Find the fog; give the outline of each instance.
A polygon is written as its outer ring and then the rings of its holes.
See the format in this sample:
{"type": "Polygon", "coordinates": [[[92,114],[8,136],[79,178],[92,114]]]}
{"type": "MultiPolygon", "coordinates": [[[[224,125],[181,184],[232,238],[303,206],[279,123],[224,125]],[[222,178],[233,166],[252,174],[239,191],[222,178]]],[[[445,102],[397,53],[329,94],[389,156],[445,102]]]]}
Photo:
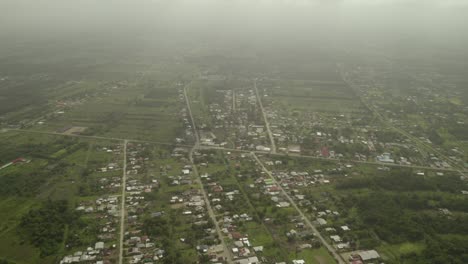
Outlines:
{"type": "Polygon", "coordinates": [[[4,45],[16,45],[23,42],[84,40],[98,37],[103,43],[116,41],[128,43],[128,48],[164,43],[181,46],[205,45],[215,48],[247,47],[257,50],[280,47],[305,51],[311,47],[326,47],[331,46],[341,49],[353,49],[353,47],[371,47],[384,50],[399,49],[444,48],[464,53],[468,42],[468,1],[459,0],[261,0],[73,0],[2,0],[0,4],[0,32],[4,45]]]}

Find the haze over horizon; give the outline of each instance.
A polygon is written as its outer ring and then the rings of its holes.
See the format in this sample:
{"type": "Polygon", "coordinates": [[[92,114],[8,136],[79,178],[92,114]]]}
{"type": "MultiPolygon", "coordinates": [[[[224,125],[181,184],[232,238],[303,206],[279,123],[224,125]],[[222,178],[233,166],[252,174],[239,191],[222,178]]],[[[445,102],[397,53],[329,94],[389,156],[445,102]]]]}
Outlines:
{"type": "Polygon", "coordinates": [[[101,38],[110,40],[135,38],[152,43],[159,40],[188,39],[208,43],[230,43],[234,45],[247,44],[264,45],[268,43],[284,43],[293,42],[300,46],[323,42],[335,45],[361,44],[380,45],[440,45],[462,49],[468,42],[468,31],[464,30],[468,25],[468,2],[460,0],[444,1],[440,0],[420,1],[383,0],[379,1],[361,0],[311,1],[248,1],[244,0],[228,1],[205,0],[201,1],[180,0],[176,1],[158,0],[122,1],[95,1],[91,0],[75,1],[42,0],[38,1],[18,0],[8,0],[0,2],[0,32],[8,42],[23,39],[28,41],[61,39],[62,36],[77,38],[101,34],[101,38]]]}

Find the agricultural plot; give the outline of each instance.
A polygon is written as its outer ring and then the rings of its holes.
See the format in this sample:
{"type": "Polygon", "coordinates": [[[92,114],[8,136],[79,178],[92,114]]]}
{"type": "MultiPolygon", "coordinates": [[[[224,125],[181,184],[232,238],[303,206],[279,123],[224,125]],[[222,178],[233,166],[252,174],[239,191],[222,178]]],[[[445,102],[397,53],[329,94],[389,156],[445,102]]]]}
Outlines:
{"type": "Polygon", "coordinates": [[[350,113],[354,112],[358,113],[362,111],[362,106],[359,100],[353,93],[351,89],[342,81],[320,81],[306,80],[302,81],[296,80],[282,80],[277,82],[265,83],[266,86],[259,84],[260,91],[264,89],[264,96],[267,102],[271,99],[271,108],[287,108],[292,111],[297,110],[304,111],[329,112],[350,113]]]}
{"type": "Polygon", "coordinates": [[[117,216],[119,211],[117,195],[121,187],[121,146],[120,142],[86,140],[61,136],[38,135],[23,132],[19,133],[0,133],[0,141],[2,145],[0,177],[1,193],[0,242],[0,255],[3,259],[17,263],[58,263],[62,260],[72,259],[93,260],[108,260],[112,262],[116,260],[117,216]]]}
{"type": "Polygon", "coordinates": [[[109,83],[97,84],[99,92],[89,96],[70,97],[66,100],[58,100],[55,104],[53,113],[45,116],[29,129],[67,134],[70,129],[80,127],[80,134],[119,138],[127,138],[152,141],[173,142],[176,136],[180,134],[182,129],[178,116],[181,108],[181,104],[176,87],[169,84],[151,85],[147,83],[130,84],[125,82],[114,84],[109,83]]]}

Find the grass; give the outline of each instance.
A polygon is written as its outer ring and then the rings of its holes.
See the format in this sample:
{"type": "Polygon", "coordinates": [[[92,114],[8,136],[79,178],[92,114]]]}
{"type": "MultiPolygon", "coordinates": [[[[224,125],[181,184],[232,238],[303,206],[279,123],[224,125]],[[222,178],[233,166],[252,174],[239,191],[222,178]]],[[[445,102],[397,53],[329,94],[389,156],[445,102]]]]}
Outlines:
{"type": "Polygon", "coordinates": [[[346,85],[339,81],[333,82],[294,80],[282,80],[279,87],[270,89],[271,97],[274,102],[275,107],[282,108],[286,107],[292,111],[297,111],[336,112],[359,112],[362,106],[360,102],[346,85]]]}
{"type": "Polygon", "coordinates": [[[397,260],[402,256],[412,254],[419,254],[425,249],[425,245],[421,243],[413,243],[407,242],[405,243],[393,245],[384,245],[377,248],[377,251],[381,253],[384,259],[385,258],[390,259],[397,260]]]}
{"type": "Polygon", "coordinates": [[[39,250],[34,247],[33,246],[23,242],[17,235],[15,229],[12,229],[7,232],[3,233],[0,240],[0,256],[5,259],[12,261],[18,264],[43,263],[47,263],[47,260],[39,258],[39,250]]]}
{"type": "MultiPolygon", "coordinates": [[[[5,175],[17,173],[21,174],[32,175],[37,171],[48,169],[50,172],[45,179],[44,183],[34,187],[38,195],[30,196],[15,196],[1,197],[0,202],[0,259],[4,258],[19,264],[40,263],[55,263],[66,253],[62,250],[53,256],[41,258],[37,249],[22,239],[18,232],[18,226],[23,215],[27,213],[30,209],[47,199],[58,200],[67,200],[73,208],[78,201],[90,199],[94,200],[96,196],[84,197],[78,197],[78,188],[84,181],[81,173],[86,169],[91,170],[87,180],[97,179],[104,176],[109,177],[114,176],[121,177],[121,172],[95,173],[96,169],[110,162],[120,162],[122,157],[100,150],[104,146],[113,146],[105,143],[97,143],[92,140],[69,140],[62,137],[21,133],[5,133],[0,135],[0,141],[5,148],[6,160],[20,156],[31,159],[31,163],[18,163],[0,171],[0,178],[5,175]],[[60,163],[63,169],[55,171],[51,168],[60,163]],[[15,149],[20,152],[28,150],[27,155],[13,153],[15,149]],[[39,143],[41,147],[36,147],[39,143]]],[[[77,234],[85,241],[95,241],[95,234],[77,234]]],[[[76,250],[76,248],[69,248],[66,252],[76,250]]],[[[73,236],[75,231],[64,235],[73,236]]]]}
{"type": "Polygon", "coordinates": [[[18,264],[35,263],[39,260],[39,251],[34,248],[33,246],[23,243],[17,235],[17,226],[22,216],[29,211],[29,210],[36,203],[34,199],[26,198],[19,198],[9,197],[0,200],[0,257],[17,262],[18,264]]]}
{"type": "Polygon", "coordinates": [[[324,247],[322,247],[318,249],[306,249],[296,253],[297,252],[291,252],[289,256],[290,260],[297,259],[304,259],[307,264],[332,264],[337,262],[330,256],[330,255],[324,247]]]}
{"type": "Polygon", "coordinates": [[[34,125],[29,129],[53,132],[62,132],[63,128],[74,126],[81,126],[89,128],[86,133],[103,136],[136,139],[156,141],[172,142],[175,136],[181,133],[182,124],[178,117],[178,113],[185,103],[179,100],[176,88],[168,84],[155,87],[146,85],[146,79],[110,90],[108,84],[91,82],[72,86],[86,86],[77,94],[68,89],[60,90],[54,90],[53,98],[59,99],[68,98],[73,98],[81,100],[81,102],[64,108],[57,108],[52,104],[51,111],[44,119],[46,124],[40,125],[34,125]],[[55,111],[64,109],[65,114],[54,114],[55,111]],[[95,96],[83,96],[87,91],[95,96]],[[157,93],[160,97],[154,97],[157,93]]]}

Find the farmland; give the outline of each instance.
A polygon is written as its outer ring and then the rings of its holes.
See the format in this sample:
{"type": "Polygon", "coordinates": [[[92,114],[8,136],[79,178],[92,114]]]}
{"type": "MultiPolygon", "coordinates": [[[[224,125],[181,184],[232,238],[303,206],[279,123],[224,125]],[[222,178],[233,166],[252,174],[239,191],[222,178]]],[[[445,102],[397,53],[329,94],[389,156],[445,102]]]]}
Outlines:
{"type": "MultiPolygon", "coordinates": [[[[14,159],[13,164],[0,171],[0,179],[2,188],[2,195],[1,250],[1,255],[16,263],[48,263],[58,261],[61,257],[77,248],[89,245],[94,245],[100,232],[95,229],[107,222],[96,221],[96,216],[82,213],[74,209],[82,204],[104,195],[112,195],[117,193],[120,180],[118,170],[114,168],[105,173],[101,172],[101,167],[113,166],[118,167],[121,160],[118,149],[120,145],[113,142],[98,142],[58,136],[37,135],[10,133],[1,133],[0,139],[4,148],[1,159],[3,164],[14,159]],[[69,211],[73,220],[63,225],[63,229],[56,229],[58,235],[54,240],[44,237],[42,241],[30,240],[30,236],[35,234],[37,228],[47,228],[44,221],[51,219],[29,219],[36,211],[41,209],[43,213],[54,208],[62,208],[60,214],[64,214],[63,210],[69,211]],[[34,226],[26,227],[26,222],[37,221],[34,226]],[[62,205],[48,203],[57,203],[63,201],[62,205]],[[115,152],[107,151],[114,148],[115,152]]],[[[62,220],[58,218],[51,228],[58,228],[62,220]]]]}

